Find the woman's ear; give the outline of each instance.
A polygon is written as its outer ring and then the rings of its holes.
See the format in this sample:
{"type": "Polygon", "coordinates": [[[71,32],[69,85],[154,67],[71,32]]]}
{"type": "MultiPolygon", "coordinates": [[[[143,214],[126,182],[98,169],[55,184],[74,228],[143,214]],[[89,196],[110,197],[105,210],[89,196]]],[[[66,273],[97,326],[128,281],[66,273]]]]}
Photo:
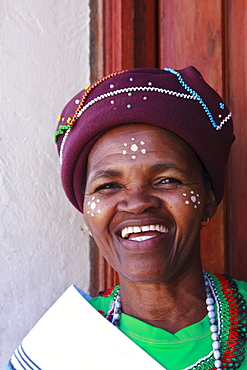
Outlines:
{"type": "Polygon", "coordinates": [[[212,218],[215,213],[217,208],[217,204],[215,195],[210,181],[208,181],[206,185],[206,201],[204,209],[203,217],[203,221],[207,221],[211,218],[212,218]]]}

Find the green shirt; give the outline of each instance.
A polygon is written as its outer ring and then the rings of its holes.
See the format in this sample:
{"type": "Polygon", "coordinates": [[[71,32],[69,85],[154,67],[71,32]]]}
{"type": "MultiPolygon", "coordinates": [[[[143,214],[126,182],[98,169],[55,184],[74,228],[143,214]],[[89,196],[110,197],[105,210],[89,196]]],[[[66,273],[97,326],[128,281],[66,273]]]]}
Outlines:
{"type": "MultiPolygon", "coordinates": [[[[121,316],[119,328],[124,334],[139,346],[153,358],[168,370],[178,370],[183,369],[192,365],[202,358],[208,355],[212,350],[212,343],[209,320],[207,316],[201,321],[182,329],[174,334],[172,334],[162,329],[150,325],[137,319],[122,313],[121,316]]],[[[100,310],[106,313],[109,309],[109,305],[112,298],[110,297],[96,297],[89,301],[90,304],[98,310],[100,310]]],[[[247,301],[247,283],[239,281],[236,281],[240,292],[247,301]]],[[[247,370],[247,343],[246,346],[245,359],[242,363],[240,369],[247,370]]]]}

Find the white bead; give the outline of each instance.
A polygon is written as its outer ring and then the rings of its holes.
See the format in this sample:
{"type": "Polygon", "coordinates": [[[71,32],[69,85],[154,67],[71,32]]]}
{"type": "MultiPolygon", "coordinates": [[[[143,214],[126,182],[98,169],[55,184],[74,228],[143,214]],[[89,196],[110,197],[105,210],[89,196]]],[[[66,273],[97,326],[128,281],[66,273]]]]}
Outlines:
{"type": "Polygon", "coordinates": [[[208,314],[208,316],[210,319],[215,317],[216,315],[217,314],[213,311],[209,311],[208,314]]]}
{"type": "Polygon", "coordinates": [[[211,297],[206,299],[206,303],[207,305],[211,305],[214,304],[214,299],[211,297]]]}
{"type": "Polygon", "coordinates": [[[218,350],[214,350],[213,353],[215,359],[218,360],[220,359],[221,355],[220,351],[218,350]]]}
{"type": "Polygon", "coordinates": [[[214,311],[214,306],[212,305],[208,305],[207,308],[208,311],[214,311]]]}
{"type": "Polygon", "coordinates": [[[210,318],[210,323],[211,325],[216,323],[216,319],[214,318],[210,318]]]}
{"type": "Polygon", "coordinates": [[[222,361],[218,360],[216,360],[215,362],[215,366],[218,370],[221,366],[222,364],[222,361]]]}
{"type": "Polygon", "coordinates": [[[220,349],[221,345],[219,341],[214,341],[212,345],[213,349],[216,350],[220,349]]]}
{"type": "Polygon", "coordinates": [[[213,341],[215,341],[219,340],[219,336],[218,333],[214,333],[216,332],[212,333],[211,337],[213,341]]]}
{"type": "Polygon", "coordinates": [[[117,300],[116,304],[116,308],[121,308],[121,302],[118,302],[117,300]]]}
{"type": "Polygon", "coordinates": [[[217,325],[211,325],[210,327],[210,331],[213,332],[217,332],[218,330],[218,329],[217,325]]]}

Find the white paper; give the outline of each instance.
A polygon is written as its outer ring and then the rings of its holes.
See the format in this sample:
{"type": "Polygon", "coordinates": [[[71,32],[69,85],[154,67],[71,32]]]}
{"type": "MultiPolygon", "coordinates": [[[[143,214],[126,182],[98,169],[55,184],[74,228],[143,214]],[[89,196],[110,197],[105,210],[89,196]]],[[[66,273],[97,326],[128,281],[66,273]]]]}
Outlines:
{"type": "Polygon", "coordinates": [[[42,370],[103,369],[108,369],[115,367],[119,370],[130,370],[134,369],[149,370],[164,369],[160,364],[153,359],[119,330],[110,323],[97,312],[80,294],[72,285],[58,300],[42,318],[24,339],[22,343],[25,352],[42,370]]]}

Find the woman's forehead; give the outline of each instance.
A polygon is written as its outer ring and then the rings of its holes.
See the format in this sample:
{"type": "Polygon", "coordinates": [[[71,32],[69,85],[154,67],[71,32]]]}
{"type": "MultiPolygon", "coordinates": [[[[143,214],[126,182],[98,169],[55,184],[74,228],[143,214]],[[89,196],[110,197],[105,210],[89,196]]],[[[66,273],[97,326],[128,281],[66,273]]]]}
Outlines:
{"type": "Polygon", "coordinates": [[[110,130],[101,137],[99,139],[95,144],[91,151],[95,150],[95,149],[99,150],[104,145],[114,145],[121,144],[121,142],[129,140],[133,145],[142,138],[146,140],[145,144],[155,147],[159,142],[164,144],[167,141],[174,141],[180,142],[189,147],[184,141],[174,134],[169,131],[165,129],[148,124],[138,123],[129,123],[117,127],[110,130]]]}
{"type": "Polygon", "coordinates": [[[113,160],[121,161],[130,159],[129,165],[135,164],[140,158],[146,165],[151,159],[150,154],[158,156],[162,160],[169,155],[169,160],[182,161],[186,158],[186,164],[198,166],[199,161],[195,153],[185,141],[167,130],[162,128],[146,124],[136,123],[122,125],[109,131],[98,140],[90,152],[88,159],[88,170],[91,170],[97,164],[107,162],[113,160]],[[114,158],[115,154],[118,156],[114,158]]]}

